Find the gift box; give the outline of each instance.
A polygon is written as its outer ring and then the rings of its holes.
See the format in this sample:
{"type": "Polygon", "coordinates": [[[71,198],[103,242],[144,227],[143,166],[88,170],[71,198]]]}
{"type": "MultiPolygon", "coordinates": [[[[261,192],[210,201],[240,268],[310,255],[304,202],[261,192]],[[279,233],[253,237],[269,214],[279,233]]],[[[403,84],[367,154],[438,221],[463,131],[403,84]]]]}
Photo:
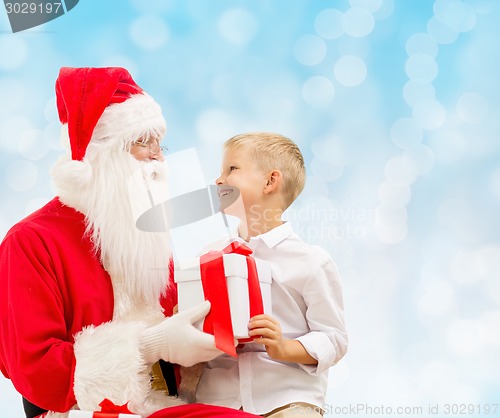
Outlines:
{"type": "Polygon", "coordinates": [[[103,412],[95,411],[96,412],[89,411],[71,410],[69,413],[69,418],[142,418],[140,415],[124,413],[107,412],[103,412]]]}
{"type": "MultiPolygon", "coordinates": [[[[249,273],[247,256],[240,254],[231,253],[229,254],[221,254],[227,287],[227,297],[229,301],[230,315],[230,320],[234,337],[239,340],[245,340],[249,339],[248,330],[251,308],[251,300],[249,288],[249,273]]],[[[180,312],[201,303],[206,299],[211,299],[206,297],[202,280],[202,265],[204,258],[200,257],[187,262],[181,263],[182,268],[176,267],[174,277],[178,287],[178,308],[180,312]]],[[[262,300],[263,313],[272,314],[271,287],[271,268],[270,263],[254,258],[262,300]]],[[[212,277],[206,277],[205,284],[211,285],[212,277]]],[[[203,330],[203,321],[196,325],[203,330]]],[[[213,289],[218,293],[223,289],[213,289]]],[[[211,301],[213,310],[215,301],[211,301]]]]}

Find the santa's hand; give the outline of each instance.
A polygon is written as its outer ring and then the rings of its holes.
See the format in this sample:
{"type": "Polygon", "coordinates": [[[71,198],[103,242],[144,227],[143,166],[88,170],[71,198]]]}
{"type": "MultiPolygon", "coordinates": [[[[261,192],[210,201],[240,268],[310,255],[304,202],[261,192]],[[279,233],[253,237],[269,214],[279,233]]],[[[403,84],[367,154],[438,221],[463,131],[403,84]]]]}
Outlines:
{"type": "Polygon", "coordinates": [[[206,301],[194,307],[165,319],[159,324],[145,329],[140,339],[141,348],[145,361],[149,363],[154,363],[160,359],[184,366],[190,366],[197,363],[211,360],[222,353],[215,345],[215,341],[213,335],[205,333],[196,328],[193,324],[202,319],[207,315],[210,309],[210,302],[206,301]]]}

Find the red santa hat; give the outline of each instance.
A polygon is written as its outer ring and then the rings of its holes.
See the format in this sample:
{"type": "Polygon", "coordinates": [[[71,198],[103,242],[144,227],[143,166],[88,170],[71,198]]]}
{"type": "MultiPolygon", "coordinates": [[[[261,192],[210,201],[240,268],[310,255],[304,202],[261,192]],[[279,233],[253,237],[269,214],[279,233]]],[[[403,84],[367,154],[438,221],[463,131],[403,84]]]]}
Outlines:
{"type": "Polygon", "coordinates": [[[82,161],[84,157],[88,146],[96,132],[96,126],[99,126],[98,138],[102,139],[118,137],[122,134],[126,140],[130,140],[130,136],[125,133],[134,133],[131,140],[137,140],[143,134],[150,132],[165,132],[165,123],[159,105],[137,85],[127,70],[119,67],[95,68],[76,68],[62,67],[56,82],[56,92],[57,106],[60,120],[63,125],[67,125],[72,160],[82,161]]]}

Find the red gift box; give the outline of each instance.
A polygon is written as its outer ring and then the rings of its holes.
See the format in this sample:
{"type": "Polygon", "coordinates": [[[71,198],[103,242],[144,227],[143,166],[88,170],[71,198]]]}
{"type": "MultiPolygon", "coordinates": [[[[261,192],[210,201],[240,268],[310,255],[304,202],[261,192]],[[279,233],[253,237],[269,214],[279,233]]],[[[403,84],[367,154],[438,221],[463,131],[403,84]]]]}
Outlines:
{"type": "Polygon", "coordinates": [[[240,242],[233,242],[221,251],[211,251],[192,261],[189,266],[183,265],[184,269],[175,269],[174,278],[178,286],[179,312],[196,305],[206,299],[211,302],[211,310],[202,325],[203,331],[214,334],[217,347],[228,354],[235,356],[234,339],[243,342],[249,341],[247,324],[251,317],[263,313],[271,314],[271,272],[270,263],[255,259],[251,256],[252,250],[240,242]]]}

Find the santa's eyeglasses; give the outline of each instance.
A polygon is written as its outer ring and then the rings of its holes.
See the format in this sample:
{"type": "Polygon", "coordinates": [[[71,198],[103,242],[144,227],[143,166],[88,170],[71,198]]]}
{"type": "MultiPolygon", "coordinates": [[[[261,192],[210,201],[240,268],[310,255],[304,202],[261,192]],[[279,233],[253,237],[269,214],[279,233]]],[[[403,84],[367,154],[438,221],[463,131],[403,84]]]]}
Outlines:
{"type": "Polygon", "coordinates": [[[159,145],[159,143],[155,142],[146,143],[142,142],[133,142],[133,145],[139,146],[143,148],[148,148],[150,154],[155,155],[161,152],[165,154],[168,150],[168,147],[159,145]]]}

